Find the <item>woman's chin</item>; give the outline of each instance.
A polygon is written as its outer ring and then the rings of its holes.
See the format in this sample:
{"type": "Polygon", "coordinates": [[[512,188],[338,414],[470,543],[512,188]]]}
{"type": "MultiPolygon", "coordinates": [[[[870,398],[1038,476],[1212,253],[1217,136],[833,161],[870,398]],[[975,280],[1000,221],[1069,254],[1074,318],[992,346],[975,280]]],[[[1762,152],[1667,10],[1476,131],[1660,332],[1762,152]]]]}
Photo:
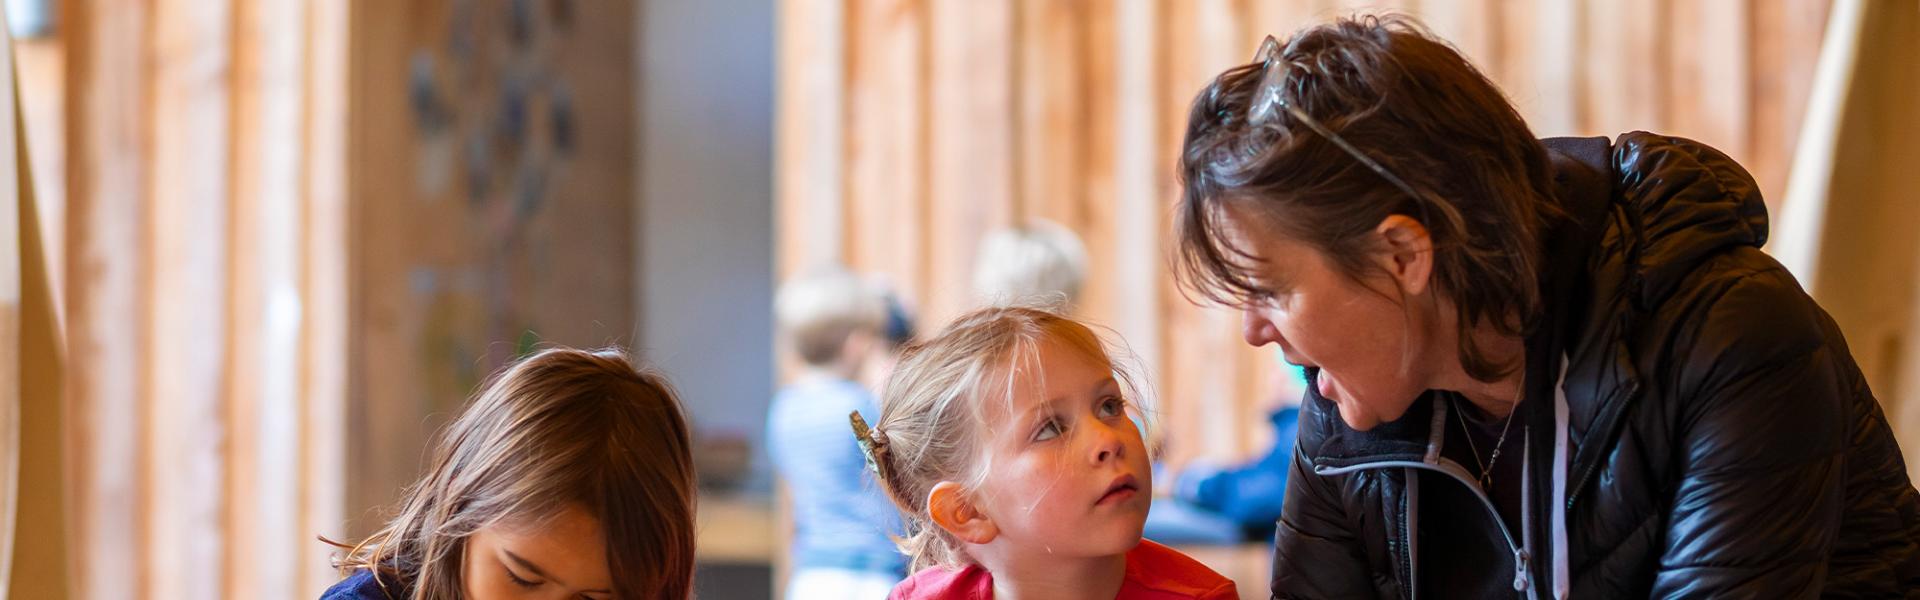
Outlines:
{"type": "Polygon", "coordinates": [[[1341,404],[1338,408],[1342,421],[1350,428],[1356,431],[1367,431],[1378,425],[1382,421],[1375,414],[1360,407],[1341,404]]]}

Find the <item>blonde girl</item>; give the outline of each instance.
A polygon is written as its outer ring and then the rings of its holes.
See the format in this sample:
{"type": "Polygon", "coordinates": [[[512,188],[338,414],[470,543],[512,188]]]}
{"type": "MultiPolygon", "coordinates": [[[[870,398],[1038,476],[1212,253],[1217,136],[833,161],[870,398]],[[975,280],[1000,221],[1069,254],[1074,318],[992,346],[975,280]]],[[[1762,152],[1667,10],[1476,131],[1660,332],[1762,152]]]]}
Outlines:
{"type": "Polygon", "coordinates": [[[894,589],[891,598],[1236,598],[1233,583],[1188,557],[1141,538],[1152,490],[1147,448],[1128,407],[1133,387],[1125,373],[1116,369],[1100,338],[1086,326],[1044,310],[1001,306],[964,315],[935,338],[909,348],[884,391],[880,417],[871,429],[854,414],[854,428],[889,496],[909,523],[909,535],[900,543],[917,572],[894,589]]]}

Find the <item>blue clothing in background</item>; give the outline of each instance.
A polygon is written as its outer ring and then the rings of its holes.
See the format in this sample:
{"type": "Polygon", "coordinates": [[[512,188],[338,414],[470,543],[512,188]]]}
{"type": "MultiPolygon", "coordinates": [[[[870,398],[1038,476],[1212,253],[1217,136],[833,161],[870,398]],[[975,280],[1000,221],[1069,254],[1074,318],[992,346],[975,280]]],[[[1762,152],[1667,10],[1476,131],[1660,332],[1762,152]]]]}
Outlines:
{"type": "Polygon", "coordinates": [[[795,569],[830,568],[893,573],[904,578],[907,560],[888,536],[902,535],[902,525],[898,512],[875,481],[849,425],[849,413],[858,410],[869,423],[878,423],[877,403],[872,393],[856,382],[814,377],[778,391],[770,411],[766,446],[776,469],[788,487],[792,501],[795,530],[791,557],[795,569]]]}
{"type": "Polygon", "coordinates": [[[1272,413],[1270,418],[1275,434],[1275,443],[1265,456],[1250,463],[1226,469],[1192,468],[1181,474],[1176,483],[1176,498],[1225,517],[1245,528],[1247,539],[1272,539],[1281,512],[1298,429],[1299,408],[1287,407],[1272,413]]]}

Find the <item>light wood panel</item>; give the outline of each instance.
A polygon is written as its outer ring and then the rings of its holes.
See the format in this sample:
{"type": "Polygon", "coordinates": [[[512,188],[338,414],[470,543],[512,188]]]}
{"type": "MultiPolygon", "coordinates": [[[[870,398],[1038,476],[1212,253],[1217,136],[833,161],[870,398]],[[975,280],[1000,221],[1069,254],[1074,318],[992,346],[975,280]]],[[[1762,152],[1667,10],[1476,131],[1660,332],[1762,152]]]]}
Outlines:
{"type": "Polygon", "coordinates": [[[56,105],[60,127],[29,125],[29,131],[54,131],[65,185],[63,282],[68,350],[86,358],[68,372],[73,593],[84,598],[311,597],[335,579],[316,535],[343,538],[342,410],[345,404],[343,237],[346,206],[339,192],[344,134],[345,3],[80,0],[62,4],[61,27],[48,49],[65,85],[23,90],[30,104],[56,105]]]}
{"type": "Polygon", "coordinates": [[[87,599],[142,598],[150,583],[146,565],[148,520],[141,510],[143,433],[140,424],[147,407],[141,349],[148,333],[142,313],[146,230],[141,225],[146,212],[147,69],[148,7],[107,0],[79,0],[62,3],[62,36],[66,54],[67,215],[65,272],[68,354],[89,359],[67,373],[74,454],[76,597],[87,599]]]}
{"type": "Polygon", "coordinates": [[[1191,97],[1218,72],[1248,59],[1259,40],[1357,11],[1392,10],[1414,15],[1455,44],[1501,85],[1540,135],[1615,135],[1638,128],[1691,137],[1719,147],[1752,169],[1776,209],[1826,12],[1827,0],[1713,0],[1699,3],[1493,0],[989,0],[783,0],[777,206],[781,275],[828,259],[892,277],[919,301],[928,332],[973,304],[969,285],[976,242],[985,230],[1031,218],[1055,220],[1080,233],[1089,246],[1091,272],[1080,315],[1120,332],[1145,364],[1154,384],[1171,459],[1242,456],[1265,444],[1264,420],[1277,364],[1271,353],[1245,348],[1233,313],[1190,304],[1171,283],[1166,258],[1169,212],[1179,192],[1172,171],[1191,97]]]}

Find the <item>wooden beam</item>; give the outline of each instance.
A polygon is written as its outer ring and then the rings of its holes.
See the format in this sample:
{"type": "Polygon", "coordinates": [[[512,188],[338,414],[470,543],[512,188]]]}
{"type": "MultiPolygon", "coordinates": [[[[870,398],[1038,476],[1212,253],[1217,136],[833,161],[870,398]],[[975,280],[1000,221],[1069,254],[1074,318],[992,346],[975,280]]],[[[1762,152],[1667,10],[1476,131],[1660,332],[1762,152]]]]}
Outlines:
{"type": "Polygon", "coordinates": [[[317,536],[347,542],[347,403],[349,398],[348,337],[353,314],[349,285],[350,249],[348,192],[353,174],[347,169],[350,79],[348,75],[351,4],[344,2],[305,2],[305,45],[304,94],[307,99],[300,132],[306,147],[301,156],[300,257],[300,352],[304,359],[297,380],[302,431],[297,468],[301,490],[299,520],[302,542],[298,573],[300,597],[316,596],[338,578],[329,560],[335,550],[312,539],[317,536]]]}
{"type": "Polygon", "coordinates": [[[1124,338],[1148,381],[1139,382],[1157,397],[1157,378],[1163,374],[1161,299],[1167,273],[1163,239],[1165,214],[1171,213],[1171,198],[1160,193],[1171,176],[1171,156],[1158,139],[1163,115],[1180,113],[1166,104],[1157,75],[1161,68],[1159,24],[1160,6],[1156,3],[1122,1],[1112,8],[1111,38],[1104,51],[1114,56],[1109,87],[1095,88],[1094,94],[1113,94],[1110,129],[1113,148],[1110,167],[1112,216],[1110,252],[1112,296],[1106,303],[1108,324],[1124,338]]]}
{"type": "Polygon", "coordinates": [[[850,27],[847,192],[843,217],[845,260],[867,272],[885,275],[912,297],[923,297],[928,291],[923,282],[926,241],[924,233],[927,181],[927,94],[928,8],[924,0],[859,0],[851,3],[850,27]]]}
{"type": "Polygon", "coordinates": [[[313,594],[299,587],[300,560],[307,556],[303,547],[317,542],[301,532],[299,454],[307,435],[340,435],[340,431],[304,430],[301,417],[299,375],[305,355],[301,352],[302,206],[303,198],[305,78],[307,47],[304,3],[294,0],[262,0],[234,5],[233,96],[232,212],[228,325],[230,358],[226,366],[226,416],[229,429],[226,528],[228,556],[247,557],[245,565],[228,571],[227,594],[236,597],[301,597],[313,594]]]}
{"type": "Polygon", "coordinates": [[[1010,0],[930,0],[932,13],[928,191],[929,247],[928,295],[922,299],[922,329],[932,333],[973,304],[972,275],[979,240],[986,230],[1013,223],[1016,149],[1014,69],[1017,3],[1010,0]]]}
{"type": "Polygon", "coordinates": [[[1665,3],[1673,33],[1667,65],[1668,83],[1666,105],[1668,116],[1666,134],[1688,137],[1713,146],[1737,160],[1748,157],[1751,97],[1750,26],[1750,0],[1701,0],[1694,2],[1665,3]]]}
{"type": "Polygon", "coordinates": [[[783,0],[781,4],[776,146],[776,247],[780,249],[776,271],[783,278],[818,264],[843,261],[848,150],[849,44],[848,0],[783,0]]]}
{"type": "Polygon", "coordinates": [[[62,3],[68,93],[65,108],[67,183],[65,295],[69,354],[89,357],[68,371],[75,513],[75,598],[102,600],[143,597],[151,582],[140,458],[144,445],[146,363],[141,360],[147,334],[145,305],[139,301],[147,266],[131,257],[143,255],[149,230],[141,226],[150,207],[146,188],[148,101],[147,41],[150,15],[147,5],[106,0],[78,0],[62,3]]]}
{"type": "Polygon", "coordinates": [[[149,315],[143,357],[149,373],[145,390],[147,445],[143,458],[152,519],[145,560],[152,568],[148,597],[181,599],[200,596],[211,582],[223,582],[230,563],[222,532],[226,519],[226,440],[230,430],[224,401],[228,299],[218,291],[230,287],[229,241],[232,232],[229,172],[231,123],[232,5],[221,0],[162,0],[155,5],[149,63],[152,74],[151,169],[145,174],[150,193],[145,259],[149,315]]]}
{"type": "Polygon", "coordinates": [[[1618,2],[1587,4],[1584,9],[1580,54],[1581,92],[1577,131],[1583,135],[1601,135],[1611,137],[1634,130],[1661,130],[1666,100],[1666,71],[1652,66],[1667,64],[1669,39],[1662,11],[1665,3],[1658,0],[1623,0],[1618,2]]]}

